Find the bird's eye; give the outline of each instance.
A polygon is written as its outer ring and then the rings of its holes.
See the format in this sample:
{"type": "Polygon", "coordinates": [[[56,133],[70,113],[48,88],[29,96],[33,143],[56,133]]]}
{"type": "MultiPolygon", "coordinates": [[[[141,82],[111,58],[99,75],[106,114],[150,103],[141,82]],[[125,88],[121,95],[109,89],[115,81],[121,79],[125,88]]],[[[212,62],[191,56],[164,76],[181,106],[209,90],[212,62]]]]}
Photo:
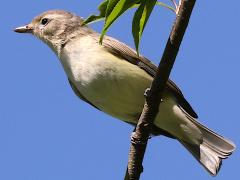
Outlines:
{"type": "Polygon", "coordinates": [[[43,25],[46,25],[49,21],[47,18],[43,18],[41,21],[42,26],[43,25]]]}

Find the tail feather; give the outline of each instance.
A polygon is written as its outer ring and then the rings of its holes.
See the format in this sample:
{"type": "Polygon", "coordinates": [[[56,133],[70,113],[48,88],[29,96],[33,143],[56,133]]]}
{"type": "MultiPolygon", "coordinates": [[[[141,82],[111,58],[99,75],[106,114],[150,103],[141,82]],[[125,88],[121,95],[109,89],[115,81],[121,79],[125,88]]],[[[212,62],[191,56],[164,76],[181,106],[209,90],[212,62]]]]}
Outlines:
{"type": "Polygon", "coordinates": [[[214,132],[195,120],[195,119],[188,115],[188,119],[193,123],[201,130],[203,137],[203,142],[199,145],[194,145],[186,142],[180,141],[192,154],[203,166],[210,174],[214,176],[217,175],[217,174],[220,169],[222,163],[222,159],[226,159],[227,158],[231,155],[235,148],[235,147],[234,143],[227,139],[214,132]]]}
{"type": "Polygon", "coordinates": [[[216,133],[200,123],[201,122],[196,121],[194,118],[190,117],[189,119],[200,129],[203,135],[204,139],[204,140],[208,145],[213,147],[215,149],[223,153],[229,154],[229,155],[234,151],[235,147],[234,143],[231,141],[227,139],[216,133]]]}
{"type": "Polygon", "coordinates": [[[214,176],[217,175],[217,174],[221,167],[222,161],[222,157],[213,150],[210,148],[204,143],[199,146],[200,145],[195,145],[191,144],[181,141],[180,141],[185,147],[185,148],[189,150],[189,151],[210,174],[214,176]]]}
{"type": "Polygon", "coordinates": [[[200,161],[206,168],[211,174],[215,176],[218,172],[220,169],[222,164],[222,160],[218,153],[216,153],[213,149],[208,147],[205,143],[204,143],[200,145],[200,161]]]}

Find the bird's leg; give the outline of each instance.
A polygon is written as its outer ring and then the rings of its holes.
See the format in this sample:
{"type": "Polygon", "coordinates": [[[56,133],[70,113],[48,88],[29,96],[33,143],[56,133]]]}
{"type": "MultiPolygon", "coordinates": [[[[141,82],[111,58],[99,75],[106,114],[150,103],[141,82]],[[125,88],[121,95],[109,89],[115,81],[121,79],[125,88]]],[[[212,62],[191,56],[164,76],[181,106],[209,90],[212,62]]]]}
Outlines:
{"type": "Polygon", "coordinates": [[[147,97],[150,90],[150,88],[147,88],[144,93],[144,97],[147,97]]]}
{"type": "MultiPolygon", "coordinates": [[[[144,97],[146,98],[148,96],[150,89],[151,88],[147,88],[144,93],[144,97]]],[[[162,102],[163,102],[163,99],[159,100],[162,102]]]]}

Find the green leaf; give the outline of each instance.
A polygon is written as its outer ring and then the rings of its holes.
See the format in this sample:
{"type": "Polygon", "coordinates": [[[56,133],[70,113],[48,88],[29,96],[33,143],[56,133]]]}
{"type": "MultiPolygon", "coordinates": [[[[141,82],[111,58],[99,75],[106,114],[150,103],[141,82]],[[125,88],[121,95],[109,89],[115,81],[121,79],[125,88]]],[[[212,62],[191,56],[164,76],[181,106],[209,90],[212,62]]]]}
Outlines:
{"type": "Polygon", "coordinates": [[[107,5],[108,7],[109,0],[107,0],[103,1],[98,7],[99,12],[100,10],[100,16],[105,17],[106,13],[107,5]]]}
{"type": "Polygon", "coordinates": [[[157,0],[142,0],[140,5],[138,9],[136,11],[134,15],[133,21],[132,24],[132,33],[134,40],[136,49],[138,54],[139,54],[139,43],[142,36],[143,31],[147,22],[152,11],[154,6],[155,6],[157,0]]]}
{"type": "Polygon", "coordinates": [[[86,25],[92,23],[102,20],[104,20],[106,13],[107,6],[109,2],[109,0],[106,0],[102,2],[98,7],[99,13],[100,11],[99,15],[91,15],[85,20],[84,21],[82,25],[86,25]]]}
{"type": "Polygon", "coordinates": [[[106,18],[106,20],[109,15],[113,10],[116,5],[120,0],[109,0],[107,7],[105,16],[106,18]]]}
{"type": "Polygon", "coordinates": [[[84,21],[82,24],[82,25],[86,25],[89,24],[103,20],[104,20],[104,17],[100,16],[92,15],[90,16],[85,20],[84,21]]]}
{"type": "Polygon", "coordinates": [[[100,39],[100,43],[102,43],[103,38],[106,33],[108,29],[116,19],[135,4],[139,2],[139,0],[109,0],[108,6],[106,12],[105,20],[105,24],[102,31],[100,39]]]}

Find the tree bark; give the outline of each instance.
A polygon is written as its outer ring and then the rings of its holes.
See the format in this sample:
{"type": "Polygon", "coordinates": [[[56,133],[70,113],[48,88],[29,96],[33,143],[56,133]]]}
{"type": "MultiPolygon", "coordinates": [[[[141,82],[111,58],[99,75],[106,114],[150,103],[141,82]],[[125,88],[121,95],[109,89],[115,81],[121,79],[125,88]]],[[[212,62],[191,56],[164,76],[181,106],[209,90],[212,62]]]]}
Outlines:
{"type": "Polygon", "coordinates": [[[131,139],[131,145],[129,155],[128,166],[125,177],[125,180],[137,180],[140,178],[140,174],[143,172],[143,168],[142,164],[149,136],[153,122],[158,112],[161,100],[162,95],[164,91],[165,86],[169,78],[170,73],[175,61],[177,55],[190,18],[194,5],[196,0],[180,0],[179,8],[177,10],[177,14],[176,19],[174,23],[163,54],[154,79],[149,90],[145,93],[145,102],[143,110],[135,130],[132,134],[131,139]]]}

